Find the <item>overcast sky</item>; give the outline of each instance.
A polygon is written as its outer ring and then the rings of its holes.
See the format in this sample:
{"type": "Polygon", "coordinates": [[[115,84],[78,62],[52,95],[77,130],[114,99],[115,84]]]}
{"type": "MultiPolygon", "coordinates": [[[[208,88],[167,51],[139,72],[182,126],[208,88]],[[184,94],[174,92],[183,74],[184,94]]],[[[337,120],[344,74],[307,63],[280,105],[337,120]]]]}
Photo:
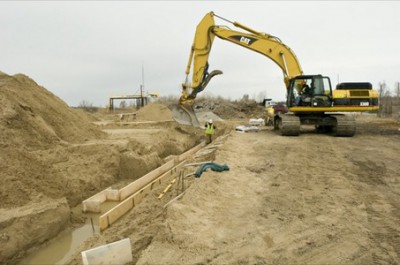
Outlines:
{"type": "MultiPolygon", "coordinates": [[[[98,106],[106,106],[111,95],[138,94],[142,83],[147,92],[158,92],[163,96],[180,95],[181,84],[185,79],[185,70],[196,26],[205,14],[211,11],[229,20],[239,22],[251,28],[277,36],[296,53],[305,74],[321,74],[330,76],[332,83],[358,81],[370,82],[376,87],[384,80],[391,90],[400,79],[400,2],[396,1],[202,1],[65,1],[40,1],[6,2],[0,1],[0,71],[13,75],[19,73],[25,74],[72,106],[77,106],[84,100],[98,106]]],[[[239,99],[245,94],[255,97],[262,93],[276,100],[282,100],[286,97],[282,71],[268,58],[229,42],[215,38],[210,58],[210,70],[220,69],[225,73],[213,79],[203,94],[239,99]]],[[[216,24],[233,26],[216,18],[216,24]]]]}

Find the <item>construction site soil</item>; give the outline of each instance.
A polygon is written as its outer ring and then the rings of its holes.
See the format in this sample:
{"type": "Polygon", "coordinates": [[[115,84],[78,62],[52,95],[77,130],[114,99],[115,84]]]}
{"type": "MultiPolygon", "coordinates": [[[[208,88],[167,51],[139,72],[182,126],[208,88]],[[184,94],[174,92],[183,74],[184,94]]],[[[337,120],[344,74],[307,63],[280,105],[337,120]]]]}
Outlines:
{"type": "MultiPolygon", "coordinates": [[[[174,200],[183,191],[176,185],[160,199],[158,197],[165,187],[155,189],[130,211],[104,232],[95,231],[72,251],[63,264],[82,264],[81,251],[126,238],[131,240],[133,264],[398,264],[400,260],[400,186],[399,182],[400,120],[392,118],[379,118],[374,115],[357,115],[357,135],[349,138],[341,138],[315,132],[313,128],[303,128],[299,137],[282,137],[271,128],[261,126],[259,131],[244,133],[235,131],[236,126],[248,124],[249,118],[260,118],[263,109],[250,102],[199,101],[204,119],[213,115],[217,127],[215,140],[202,151],[189,159],[187,163],[210,161],[228,165],[230,169],[222,172],[206,171],[199,178],[187,177],[184,193],[174,200]]],[[[205,140],[202,129],[177,124],[166,105],[154,103],[140,109],[128,120],[119,115],[98,112],[93,114],[69,107],[60,99],[23,74],[10,76],[0,72],[0,264],[28,264],[27,257],[54,243],[63,231],[73,230],[88,222],[87,217],[80,210],[82,201],[110,186],[119,188],[137,179],[163,164],[169,159],[190,149],[205,140]]],[[[189,166],[187,174],[198,168],[189,166]]],[[[39,264],[54,264],[44,261],[39,264]]]]}

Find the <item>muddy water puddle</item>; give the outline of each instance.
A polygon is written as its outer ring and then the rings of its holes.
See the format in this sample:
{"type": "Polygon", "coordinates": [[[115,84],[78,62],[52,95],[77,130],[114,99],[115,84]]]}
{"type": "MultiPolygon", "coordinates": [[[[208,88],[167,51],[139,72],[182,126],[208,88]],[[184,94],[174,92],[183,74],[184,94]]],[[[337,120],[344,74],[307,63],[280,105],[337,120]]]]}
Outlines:
{"type": "MultiPolygon", "coordinates": [[[[77,228],[70,228],[62,232],[50,241],[44,246],[40,248],[21,261],[19,265],[35,265],[39,264],[44,265],[61,265],[66,263],[75,255],[77,250],[81,243],[88,239],[92,236],[100,233],[99,230],[98,221],[100,214],[88,213],[82,213],[82,207],[80,205],[71,210],[74,214],[83,216],[86,219],[85,224],[77,228]]],[[[102,214],[104,213],[119,203],[117,202],[106,202],[101,205],[102,214]]]]}

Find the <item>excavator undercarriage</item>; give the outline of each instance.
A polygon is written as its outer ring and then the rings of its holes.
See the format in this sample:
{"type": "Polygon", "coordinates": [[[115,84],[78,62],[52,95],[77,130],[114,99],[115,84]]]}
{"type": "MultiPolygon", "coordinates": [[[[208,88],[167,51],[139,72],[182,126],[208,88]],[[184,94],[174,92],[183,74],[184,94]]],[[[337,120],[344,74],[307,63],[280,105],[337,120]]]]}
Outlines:
{"type": "Polygon", "coordinates": [[[326,133],[330,133],[335,136],[350,137],[354,135],[356,131],[356,125],[355,120],[353,116],[348,114],[328,114],[324,113],[320,114],[306,114],[302,115],[291,113],[276,115],[274,123],[274,129],[279,130],[280,134],[284,136],[299,136],[301,129],[301,125],[314,125],[316,130],[320,132],[326,133]]]}

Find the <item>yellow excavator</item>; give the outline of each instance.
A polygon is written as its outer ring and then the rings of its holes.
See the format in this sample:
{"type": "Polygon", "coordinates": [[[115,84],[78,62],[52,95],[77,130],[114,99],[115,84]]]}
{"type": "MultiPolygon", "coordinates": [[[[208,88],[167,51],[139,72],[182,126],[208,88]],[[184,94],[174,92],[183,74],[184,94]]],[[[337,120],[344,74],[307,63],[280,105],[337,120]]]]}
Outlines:
{"type": "Polygon", "coordinates": [[[286,102],[288,113],[276,113],[270,119],[273,126],[284,136],[296,136],[300,134],[300,125],[314,125],[317,130],[324,132],[330,132],[337,136],[354,136],[356,129],[354,116],[345,113],[353,112],[374,111],[379,110],[378,99],[378,92],[372,89],[372,85],[367,82],[361,82],[341,83],[337,85],[335,90],[332,90],[330,78],[322,75],[305,75],[296,56],[293,51],[278,38],[269,34],[257,31],[237,22],[232,22],[211,12],[206,14],[197,27],[186,70],[186,79],[182,86],[182,94],[180,98],[178,107],[173,108],[173,115],[176,121],[182,124],[189,124],[200,127],[193,108],[195,98],[199,92],[203,91],[213,77],[223,73],[219,70],[208,72],[208,59],[215,36],[261,54],[275,62],[282,71],[286,88],[286,102]],[[215,25],[214,16],[228,23],[246,32],[235,31],[224,25],[215,25]],[[189,77],[192,69],[192,79],[190,84],[189,77]]]}

